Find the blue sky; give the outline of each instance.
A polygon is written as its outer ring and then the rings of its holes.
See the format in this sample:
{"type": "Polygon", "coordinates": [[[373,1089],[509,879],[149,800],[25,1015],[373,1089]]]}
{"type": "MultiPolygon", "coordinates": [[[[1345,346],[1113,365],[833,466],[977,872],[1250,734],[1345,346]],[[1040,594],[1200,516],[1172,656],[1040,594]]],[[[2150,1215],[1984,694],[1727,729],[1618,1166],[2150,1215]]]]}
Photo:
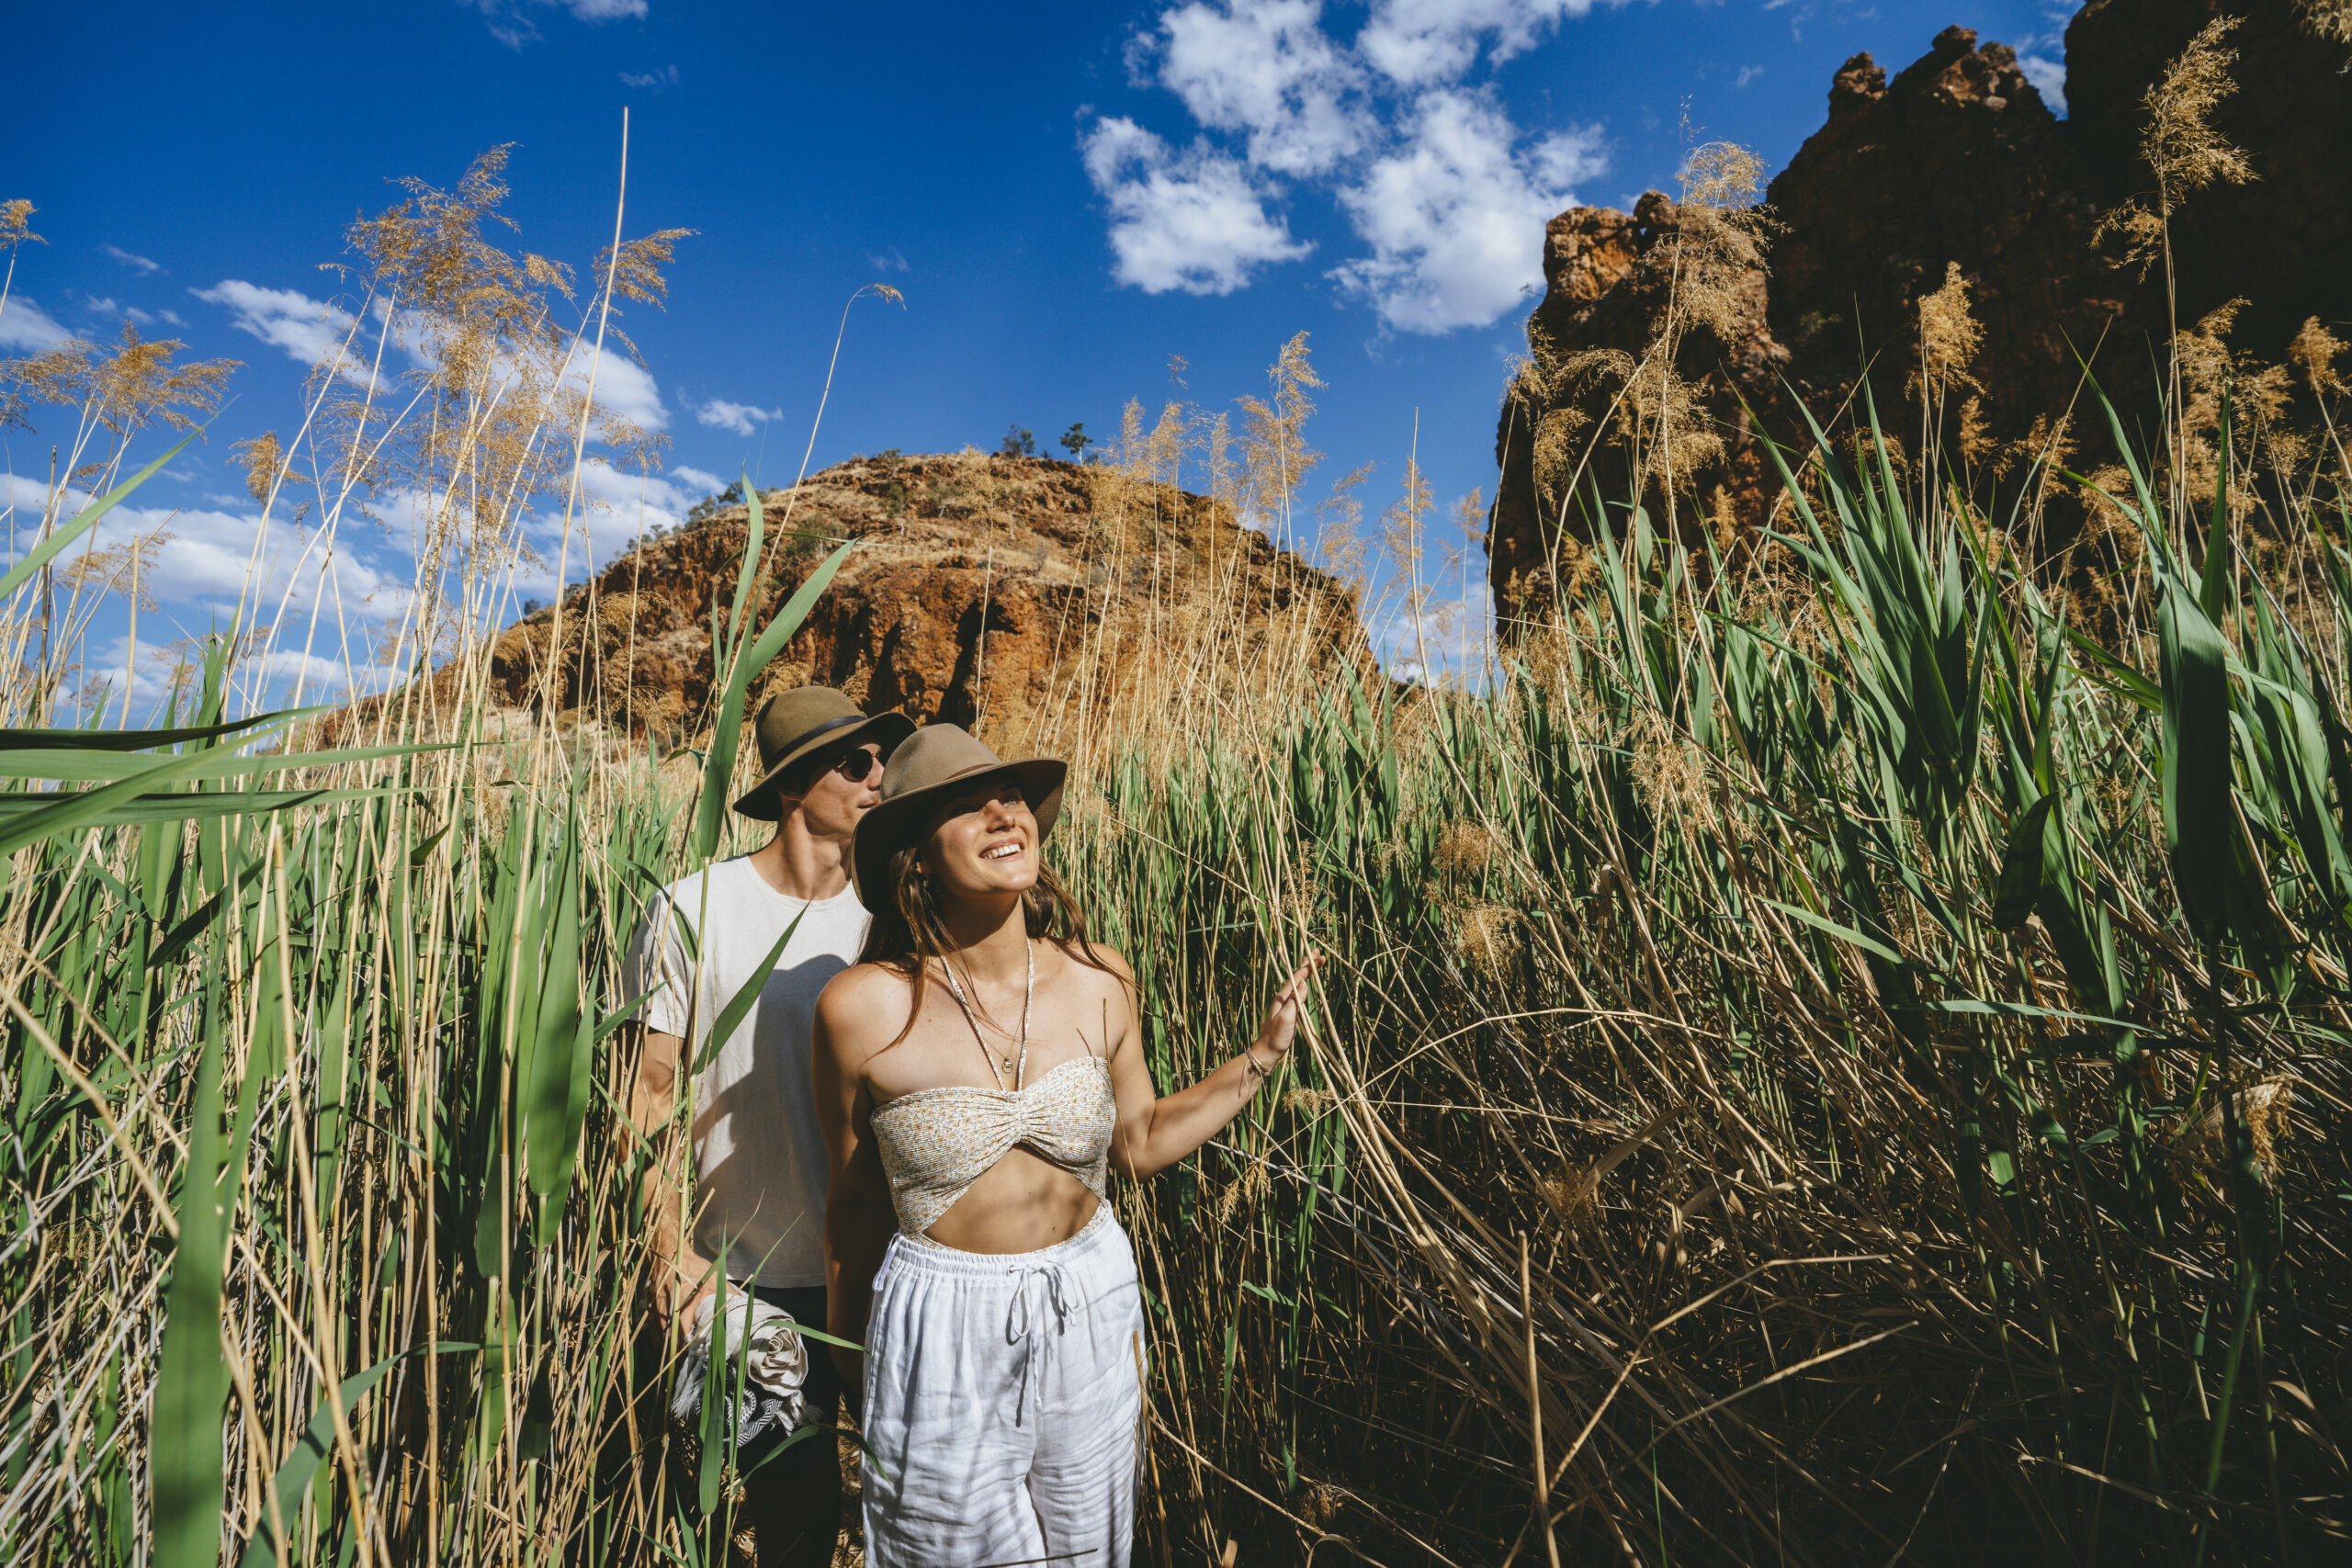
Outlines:
{"type": "MultiPolygon", "coordinates": [[[[1323,481],[1371,461],[1370,510],[1391,500],[1415,438],[1442,510],[1491,480],[1498,389],[1539,279],[1543,221],[1574,201],[1622,206],[1674,177],[1682,117],[1781,165],[1823,118],[1831,73],[1859,50],[1898,70],[1954,21],[2016,46],[2049,95],[2061,91],[2065,0],[1398,0],[855,7],[637,0],[374,0],[206,7],[126,3],[21,8],[10,28],[17,84],[0,108],[0,197],[39,207],[0,327],[0,355],[21,354],[62,333],[110,339],[126,313],[199,355],[243,359],[226,414],[119,525],[148,527],[177,508],[161,614],[189,631],[228,604],[259,525],[228,458],[232,441],[299,422],[302,355],[316,349],[345,223],[392,204],[399,175],[452,186],[477,152],[510,141],[515,243],[584,266],[611,232],[623,107],[630,112],[628,232],[684,227],[667,310],[628,312],[643,372],[615,371],[605,394],[670,437],[666,472],[641,502],[673,515],[724,474],[789,483],[807,438],[843,300],[871,281],[900,289],[905,307],[857,306],[816,449],[817,467],[857,452],[992,447],[1012,422],[1048,443],[1073,420],[1107,434],[1127,399],[1179,396],[1214,409],[1255,391],[1283,340],[1304,329],[1326,385],[1308,436],[1327,456],[1323,481]]],[[[345,535],[337,592],[395,604],[410,570],[391,533],[345,535]]],[[[22,521],[68,419],[36,410],[36,429],[0,435],[22,521]]],[[[599,562],[639,526],[635,513],[594,521],[599,562]]],[[[103,664],[117,616],[94,622],[93,660],[103,664]]],[[[264,554],[301,550],[298,534],[275,525],[264,554]]]]}

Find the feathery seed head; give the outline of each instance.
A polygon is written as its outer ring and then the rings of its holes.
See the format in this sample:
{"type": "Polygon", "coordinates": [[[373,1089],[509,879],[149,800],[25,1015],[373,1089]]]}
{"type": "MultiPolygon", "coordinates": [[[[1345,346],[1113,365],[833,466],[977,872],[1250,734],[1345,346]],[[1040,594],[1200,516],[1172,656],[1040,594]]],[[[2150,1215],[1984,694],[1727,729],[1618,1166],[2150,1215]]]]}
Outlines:
{"type": "Polygon", "coordinates": [[[2345,343],[2332,334],[2315,316],[2309,318],[2288,346],[2289,358],[2301,372],[2314,394],[2341,393],[2346,389],[2346,382],[2335,367],[2335,359],[2344,352],[2345,343]]]}
{"type": "Polygon", "coordinates": [[[1932,390],[1954,383],[1977,386],[1968,374],[1982,340],[1982,328],[1970,312],[1969,285],[1956,261],[1948,262],[1943,287],[1921,299],[1918,310],[1920,333],[1921,371],[1914,378],[1915,389],[1923,381],[1932,390]]]}
{"type": "Polygon", "coordinates": [[[2242,24],[2240,18],[2222,17],[2211,20],[2147,91],[2142,102],[2148,118],[2141,147],[2143,156],[2158,178],[2166,214],[2184,197],[2216,182],[2244,183],[2256,177],[2244,152],[2224,139],[2210,123],[2214,108],[2237,87],[2229,72],[2238,58],[2236,51],[2223,46],[2227,37],[2242,24]]]}
{"type": "Polygon", "coordinates": [[[262,435],[234,444],[232,448],[232,461],[244,467],[246,489],[255,502],[266,503],[284,465],[279,441],[274,431],[265,431],[262,435]]]}
{"type": "Polygon", "coordinates": [[[29,218],[37,209],[29,200],[21,197],[0,202],[0,250],[14,250],[24,243],[48,243],[42,237],[30,231],[28,226],[29,218]]]}

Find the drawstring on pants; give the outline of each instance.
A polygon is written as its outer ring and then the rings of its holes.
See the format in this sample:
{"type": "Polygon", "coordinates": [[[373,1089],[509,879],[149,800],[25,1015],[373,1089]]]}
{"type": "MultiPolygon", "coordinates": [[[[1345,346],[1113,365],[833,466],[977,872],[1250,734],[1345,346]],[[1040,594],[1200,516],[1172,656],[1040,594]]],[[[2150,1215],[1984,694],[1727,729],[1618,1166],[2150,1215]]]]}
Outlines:
{"type": "Polygon", "coordinates": [[[1007,1272],[1019,1276],[1007,1313],[1006,1341],[1009,1347],[1029,1342],[1020,1390],[1016,1402],[1015,1426],[1023,1425],[1026,1398],[1038,1375],[1038,1364],[1046,1353],[1046,1343],[1035,1335],[1037,1309],[1032,1306],[1030,1287],[1034,1282],[1043,1286],[1044,1303],[1054,1311],[1056,1336],[1066,1331],[1069,1310],[1068,1277],[1059,1264],[1050,1263],[1010,1268],[1007,1272]]]}

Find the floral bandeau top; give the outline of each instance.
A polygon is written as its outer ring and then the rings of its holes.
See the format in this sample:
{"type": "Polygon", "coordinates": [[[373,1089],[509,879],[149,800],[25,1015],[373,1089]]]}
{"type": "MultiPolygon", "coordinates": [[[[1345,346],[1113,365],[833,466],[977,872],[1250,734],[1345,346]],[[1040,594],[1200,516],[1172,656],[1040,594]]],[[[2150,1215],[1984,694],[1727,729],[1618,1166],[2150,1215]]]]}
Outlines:
{"type": "Polygon", "coordinates": [[[958,1085],[912,1091],[874,1108],[870,1121],[903,1234],[921,1238],[978,1180],[1016,1145],[1024,1145],[1069,1172],[1099,1198],[1106,1197],[1108,1153],[1115,1124],[1116,1105],[1106,1059],[1091,1055],[1066,1061],[1023,1089],[1012,1090],[958,1085]]]}

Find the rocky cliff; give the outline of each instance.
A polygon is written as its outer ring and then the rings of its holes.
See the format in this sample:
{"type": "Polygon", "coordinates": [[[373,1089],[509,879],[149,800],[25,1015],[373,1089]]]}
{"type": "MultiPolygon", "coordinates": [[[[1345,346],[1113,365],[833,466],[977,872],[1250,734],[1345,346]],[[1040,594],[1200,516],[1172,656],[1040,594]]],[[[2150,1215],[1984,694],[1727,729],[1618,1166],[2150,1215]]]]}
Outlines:
{"type": "MultiPolygon", "coordinates": [[[[838,539],[861,542],[783,653],[753,686],[747,716],[767,692],[813,681],[840,687],[870,709],[965,724],[1003,747],[1068,746],[1083,728],[1148,701],[1161,712],[1275,652],[1313,664],[1363,663],[1353,592],[1236,521],[1229,505],[1104,467],[972,454],[853,460],[763,497],[768,544],[759,579],[758,623],[765,625],[838,539]]],[[[491,696],[512,709],[597,710],[605,723],[670,741],[708,728],[713,691],[712,629],[732,602],[749,516],[741,505],[639,545],[565,601],[562,658],[549,664],[556,611],[541,608],[499,636],[489,660],[491,696]]]]}
{"type": "MultiPolygon", "coordinates": [[[[2096,240],[2100,216],[2154,183],[2138,152],[2149,86],[2220,9],[2211,0],[2090,0],[2067,32],[2069,119],[2054,116],[2006,47],[1955,26],[1893,79],[1865,53],[1845,62],[1829,85],[1827,119],[1770,185],[1760,211],[1645,196],[1632,213],[1580,207],[1554,219],[1546,234],[1546,295],[1529,321],[1531,359],[1511,382],[1498,433],[1500,480],[1489,543],[1497,613],[1506,638],[1546,604],[1562,535],[1584,531],[1569,491],[1621,502],[1638,487],[1655,514],[1727,541],[1768,515],[1779,488],[1758,435],[1803,446],[1804,407],[1827,423],[1858,401],[1862,366],[1887,426],[1916,437],[1924,303],[1958,277],[1976,336],[1948,378],[1941,438],[1985,484],[2020,476],[2054,438],[2096,461],[2097,422],[2077,417],[2083,354],[2119,408],[2144,416],[2152,365],[2176,319],[2161,265],[2143,271],[2116,237],[2096,240]],[[1607,436],[1637,417],[1668,434],[1665,455],[1611,446],[1607,436]],[[1665,333],[1673,353],[1645,360],[1665,333]]],[[[2213,110],[2213,129],[2247,152],[2256,179],[2202,192],[2172,224],[2177,321],[2184,326],[2244,296],[2230,345],[2264,364],[2282,363],[2303,321],[2352,316],[2352,98],[2342,26],[2320,0],[2233,0],[2236,90],[2213,110]]]]}

